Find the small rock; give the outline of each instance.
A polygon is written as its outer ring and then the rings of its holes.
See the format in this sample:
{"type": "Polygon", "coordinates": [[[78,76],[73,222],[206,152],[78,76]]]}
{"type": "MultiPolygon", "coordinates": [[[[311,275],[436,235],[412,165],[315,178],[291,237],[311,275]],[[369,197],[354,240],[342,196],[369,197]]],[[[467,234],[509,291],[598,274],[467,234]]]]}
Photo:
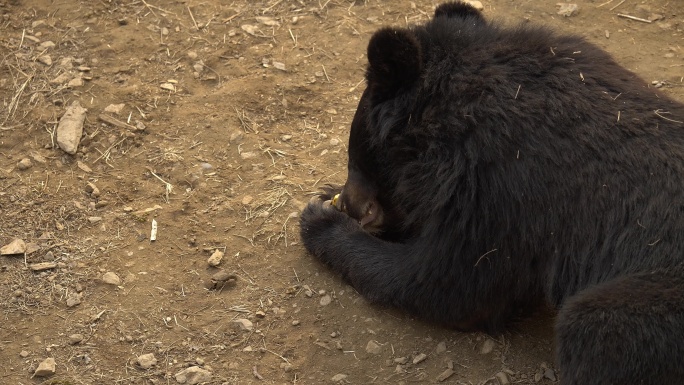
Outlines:
{"type": "Polygon", "coordinates": [[[71,80],[67,83],[67,87],[73,88],[76,87],[80,87],[84,85],[84,81],[83,78],[79,77],[77,77],[71,80]]]}
{"type": "Polygon", "coordinates": [[[125,103],[120,103],[122,104],[111,104],[106,107],[105,106],[104,112],[118,114],[120,114],[124,107],[125,107],[125,103]]]}
{"type": "Polygon", "coordinates": [[[286,71],[286,67],[284,63],[274,61],[272,64],[273,64],[273,67],[277,69],[282,71],[286,71]]]}
{"type": "Polygon", "coordinates": [[[366,350],[367,353],[376,355],[381,353],[382,349],[382,346],[374,340],[371,340],[367,343],[366,350]]]}
{"type": "Polygon", "coordinates": [[[481,11],[481,10],[485,9],[484,8],[483,4],[479,1],[473,0],[466,0],[465,2],[474,8],[481,11]]]}
{"type": "Polygon", "coordinates": [[[136,360],[138,365],[143,369],[149,369],[157,364],[157,360],[153,353],[147,353],[149,354],[145,354],[138,356],[136,360]]]}
{"type": "Polygon", "coordinates": [[[321,298],[319,302],[321,306],[326,306],[330,304],[332,300],[331,296],[326,294],[322,297],[321,298]]]}
{"type": "Polygon", "coordinates": [[[87,109],[83,108],[78,101],[74,101],[70,107],[69,106],[61,118],[57,130],[57,143],[61,149],[69,154],[75,154],[83,134],[83,125],[86,115],[87,109]]]}
{"type": "Polygon", "coordinates": [[[52,84],[62,84],[70,80],[72,78],[71,77],[68,73],[64,72],[65,73],[62,73],[53,79],[49,81],[52,84]]]}
{"type": "Polygon", "coordinates": [[[100,190],[97,188],[98,187],[91,182],[88,182],[85,188],[86,193],[87,193],[92,196],[90,197],[96,198],[100,196],[100,190]]]}
{"type": "Polygon", "coordinates": [[[68,337],[68,343],[71,345],[76,345],[80,343],[84,340],[84,336],[81,334],[75,333],[77,334],[73,334],[68,337]]]}
{"type": "Polygon", "coordinates": [[[71,294],[67,297],[66,304],[68,308],[74,307],[80,304],[82,299],[82,295],[79,293],[69,293],[71,294]]]}
{"type": "Polygon", "coordinates": [[[176,88],[174,84],[170,83],[162,83],[160,86],[162,89],[174,92],[176,91],[176,88]]]}
{"type": "Polygon", "coordinates": [[[257,34],[258,28],[253,25],[247,24],[243,24],[245,25],[241,25],[241,29],[247,33],[253,36],[257,36],[257,34]]]}
{"type": "Polygon", "coordinates": [[[175,374],[175,379],[178,383],[183,384],[193,385],[197,384],[211,381],[213,375],[209,371],[196,366],[192,366],[181,371],[175,374]]]}
{"type": "Polygon", "coordinates": [[[435,349],[435,354],[439,354],[444,352],[447,350],[445,341],[443,341],[439,343],[435,349]]]}
{"type": "Polygon", "coordinates": [[[253,201],[253,197],[251,195],[247,195],[243,197],[242,202],[243,205],[248,205],[253,201]]]}
{"type": "MultiPolygon", "coordinates": [[[[554,382],[556,381],[556,377],[554,369],[548,368],[544,370],[544,377],[554,382]]],[[[502,383],[502,385],[506,385],[504,384],[502,383]]]]}
{"type": "Polygon", "coordinates": [[[224,256],[224,252],[223,252],[219,250],[215,250],[212,254],[208,259],[207,261],[208,265],[214,267],[219,266],[224,256]]]}
{"type": "Polygon", "coordinates": [[[394,363],[401,364],[399,365],[404,365],[408,363],[409,360],[408,357],[399,357],[394,359],[394,363]]]}
{"type": "Polygon", "coordinates": [[[198,55],[195,51],[188,51],[187,53],[188,59],[189,57],[192,61],[193,60],[197,59],[198,55]]]}
{"type": "Polygon", "coordinates": [[[55,47],[55,43],[51,41],[45,41],[38,45],[37,49],[41,51],[49,49],[55,47]]]}
{"type": "Polygon", "coordinates": [[[251,152],[243,152],[240,154],[241,158],[245,160],[250,159],[257,157],[257,153],[255,152],[251,152]]]}
{"type": "Polygon", "coordinates": [[[52,60],[50,55],[42,55],[37,58],[37,61],[47,66],[53,65],[52,64],[52,60]]]}
{"type": "Polygon", "coordinates": [[[420,353],[413,358],[412,362],[414,365],[419,363],[423,361],[427,358],[427,355],[423,353],[420,353]]]}
{"type": "Polygon", "coordinates": [[[41,362],[38,367],[34,372],[34,376],[41,377],[47,377],[55,374],[56,370],[56,363],[54,359],[50,357],[41,362]]]}
{"type": "Polygon", "coordinates": [[[23,158],[22,160],[18,162],[17,167],[18,170],[26,170],[32,167],[33,164],[32,163],[31,159],[27,158],[23,158]]]}
{"type": "Polygon", "coordinates": [[[25,358],[29,356],[31,354],[28,351],[24,350],[23,350],[19,353],[20,357],[25,358]]]}
{"type": "Polygon", "coordinates": [[[298,320],[293,320],[292,322],[292,326],[298,326],[300,325],[300,321],[298,320]]]}
{"type": "Polygon", "coordinates": [[[447,369],[441,373],[436,379],[438,382],[442,382],[446,380],[452,376],[455,372],[453,369],[447,369]]]}
{"type": "Polygon", "coordinates": [[[161,33],[163,36],[167,36],[169,33],[169,32],[168,28],[164,27],[161,28],[161,33]]]}
{"type": "Polygon", "coordinates": [[[118,275],[113,272],[106,272],[102,277],[102,281],[107,284],[118,286],[121,284],[121,280],[118,275]]]}
{"type": "Polygon", "coordinates": [[[92,216],[87,218],[90,223],[97,223],[102,221],[102,217],[96,216],[92,216]]]}
{"type": "Polygon", "coordinates": [[[346,381],[348,375],[339,373],[339,374],[334,375],[331,379],[332,381],[336,383],[346,381]]]}
{"type": "Polygon", "coordinates": [[[559,10],[557,14],[562,16],[569,17],[576,15],[578,11],[578,6],[577,4],[569,3],[557,3],[557,6],[559,6],[559,10]]]}
{"type": "Polygon", "coordinates": [[[292,139],[292,135],[286,134],[284,135],[282,135],[281,138],[282,141],[286,142],[292,139]]]}
{"type": "Polygon", "coordinates": [[[196,72],[200,73],[204,71],[205,67],[204,62],[201,60],[200,60],[193,64],[193,68],[196,72]]]}
{"type": "Polygon", "coordinates": [[[266,313],[260,310],[258,311],[256,311],[255,314],[258,318],[264,318],[266,317],[266,313]]]}
{"type": "Polygon", "coordinates": [[[13,255],[24,254],[26,250],[26,245],[24,241],[20,239],[16,239],[11,242],[0,249],[0,255],[13,255]]]}
{"type": "Polygon", "coordinates": [[[249,331],[253,330],[253,323],[250,321],[246,319],[237,319],[233,321],[233,323],[239,331],[249,331]]]}
{"type": "Polygon", "coordinates": [[[499,385],[509,385],[510,383],[507,373],[502,371],[503,372],[498,372],[495,376],[495,377],[498,381],[499,385]]]}
{"type": "Polygon", "coordinates": [[[244,133],[241,131],[237,130],[233,132],[232,132],[229,138],[229,142],[232,143],[240,143],[242,142],[244,138],[244,133]]]}
{"type": "Polygon", "coordinates": [[[484,354],[482,355],[488,354],[492,352],[495,346],[495,342],[487,337],[483,343],[480,350],[480,354],[484,354]]]}

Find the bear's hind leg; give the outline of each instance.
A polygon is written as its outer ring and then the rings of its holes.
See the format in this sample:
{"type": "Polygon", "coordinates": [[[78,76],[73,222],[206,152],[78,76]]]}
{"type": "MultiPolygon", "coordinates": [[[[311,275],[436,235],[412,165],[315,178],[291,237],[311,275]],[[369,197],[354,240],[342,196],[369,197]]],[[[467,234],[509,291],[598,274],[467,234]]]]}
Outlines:
{"type": "Polygon", "coordinates": [[[684,384],[684,278],[680,272],[671,272],[641,273],[617,278],[586,289],[567,300],[559,314],[556,326],[556,347],[562,385],[631,385],[684,384]]]}

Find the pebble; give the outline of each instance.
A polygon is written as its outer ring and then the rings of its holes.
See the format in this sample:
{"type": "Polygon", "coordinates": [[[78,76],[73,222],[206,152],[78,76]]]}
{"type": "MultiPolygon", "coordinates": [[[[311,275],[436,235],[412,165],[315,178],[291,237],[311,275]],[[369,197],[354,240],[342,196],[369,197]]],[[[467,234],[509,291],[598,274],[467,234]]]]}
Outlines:
{"type": "Polygon", "coordinates": [[[102,281],[107,284],[119,286],[121,284],[121,280],[119,276],[113,272],[106,272],[102,277],[102,281]]]}
{"type": "Polygon", "coordinates": [[[412,362],[414,365],[419,363],[423,361],[427,358],[427,355],[423,353],[420,353],[413,358],[412,362]]]}
{"type": "Polygon", "coordinates": [[[487,337],[483,343],[480,350],[480,354],[484,354],[482,355],[488,354],[492,352],[495,346],[495,342],[487,337]]]}
{"type": "Polygon", "coordinates": [[[237,319],[233,321],[233,323],[238,331],[249,331],[253,330],[253,323],[247,319],[241,318],[243,319],[237,319]]]}
{"type": "Polygon", "coordinates": [[[247,151],[249,152],[243,152],[240,154],[241,158],[245,160],[250,159],[257,157],[257,153],[255,152],[247,151]]]}
{"type": "Polygon", "coordinates": [[[24,158],[18,162],[17,165],[17,169],[20,170],[26,170],[32,167],[32,161],[28,158],[24,158]]]}
{"type": "Polygon", "coordinates": [[[495,376],[501,385],[506,385],[510,384],[510,380],[508,378],[507,374],[503,372],[498,372],[495,376]]]}
{"type": "Polygon", "coordinates": [[[198,56],[198,54],[194,51],[188,51],[187,54],[188,58],[192,59],[190,60],[195,60],[198,56]]]}
{"type": "Polygon", "coordinates": [[[562,16],[569,17],[573,16],[577,14],[579,8],[577,4],[567,3],[558,3],[559,7],[560,7],[558,12],[557,13],[557,14],[562,16]]]}
{"type": "Polygon", "coordinates": [[[42,55],[37,58],[37,61],[47,66],[49,66],[53,63],[50,55],[42,55]]]}
{"type": "Polygon", "coordinates": [[[69,106],[61,118],[57,130],[57,143],[62,150],[69,154],[75,154],[83,134],[83,124],[85,120],[87,109],[83,108],[78,101],[74,101],[70,107],[69,106]]]}
{"type": "Polygon", "coordinates": [[[346,381],[348,375],[340,373],[335,375],[331,378],[332,381],[336,383],[346,381]]]}
{"type": "Polygon", "coordinates": [[[209,371],[196,366],[192,366],[181,371],[175,374],[175,379],[177,383],[184,384],[193,385],[206,382],[210,382],[212,378],[212,374],[209,371]]]}
{"type": "Polygon", "coordinates": [[[548,368],[544,370],[544,377],[554,382],[556,381],[556,377],[554,369],[548,368]]]}
{"type": "Polygon", "coordinates": [[[100,191],[98,187],[97,189],[97,186],[91,182],[88,182],[85,188],[86,193],[90,195],[92,196],[90,197],[96,198],[100,196],[100,191]]]}
{"type": "Polygon", "coordinates": [[[67,297],[66,304],[68,308],[74,307],[80,304],[82,299],[82,295],[79,293],[69,293],[71,294],[67,297]]]}
{"type": "Polygon", "coordinates": [[[319,302],[321,306],[326,306],[330,304],[332,300],[331,296],[329,295],[325,295],[323,296],[322,296],[319,302]]]}
{"type": "Polygon", "coordinates": [[[37,49],[41,51],[49,49],[55,47],[55,43],[51,41],[45,41],[38,45],[37,49]]]}
{"type": "Polygon", "coordinates": [[[481,11],[482,9],[483,11],[484,7],[481,1],[471,0],[465,0],[466,3],[470,5],[474,8],[481,11]]]}
{"type": "Polygon", "coordinates": [[[68,337],[68,341],[69,345],[76,345],[80,343],[84,340],[84,336],[82,334],[76,333],[74,334],[73,334],[68,337]]]}
{"type": "Polygon", "coordinates": [[[56,363],[54,359],[50,357],[41,362],[38,367],[34,372],[34,376],[41,377],[47,377],[55,374],[56,370],[56,363]]]}
{"type": "Polygon", "coordinates": [[[439,354],[444,352],[447,350],[445,341],[443,341],[439,343],[435,349],[435,354],[439,354]]]}
{"type": "Polygon", "coordinates": [[[446,380],[452,376],[455,372],[453,369],[447,369],[441,373],[436,379],[438,382],[442,382],[446,380]]]}
{"type": "Polygon", "coordinates": [[[394,363],[400,364],[401,365],[405,365],[409,361],[408,357],[399,357],[394,359],[394,363]]]}
{"type": "Polygon", "coordinates": [[[242,142],[244,138],[244,134],[242,131],[236,130],[232,132],[229,138],[230,143],[240,143],[242,142]]]}
{"type": "Polygon", "coordinates": [[[122,103],[118,104],[111,104],[106,107],[105,106],[104,112],[110,113],[119,114],[121,113],[125,106],[125,103],[122,103]]]}
{"type": "Polygon", "coordinates": [[[215,267],[219,266],[225,253],[219,250],[215,250],[212,254],[208,259],[207,262],[209,266],[215,267]]]}
{"type": "Polygon", "coordinates": [[[71,77],[68,73],[64,72],[65,73],[62,73],[56,77],[49,81],[52,84],[61,84],[66,82],[70,80],[72,78],[71,77]]]}
{"type": "Polygon", "coordinates": [[[24,254],[26,250],[26,245],[24,241],[20,239],[16,239],[8,244],[0,248],[0,255],[13,255],[24,254]]]}
{"type": "Polygon", "coordinates": [[[237,280],[237,276],[228,272],[224,270],[220,270],[211,276],[210,281],[206,283],[205,287],[210,290],[217,290],[221,289],[227,285],[232,286],[236,284],[237,280]]]}
{"type": "Polygon", "coordinates": [[[298,326],[300,325],[300,321],[298,320],[293,320],[292,322],[292,326],[298,326]]]}
{"type": "Polygon", "coordinates": [[[157,364],[157,360],[153,353],[147,353],[149,354],[144,354],[137,357],[137,362],[139,366],[143,369],[149,369],[157,364]]]}
{"type": "Polygon", "coordinates": [[[374,340],[370,340],[367,344],[365,349],[367,353],[372,354],[380,354],[382,350],[382,346],[374,340]]]}
{"type": "Polygon", "coordinates": [[[281,138],[282,141],[286,142],[292,139],[292,135],[286,134],[284,135],[282,135],[281,138]]]}
{"type": "Polygon", "coordinates": [[[79,77],[77,77],[72,79],[67,83],[67,87],[72,87],[70,88],[76,87],[80,87],[84,85],[84,81],[83,78],[79,77]]]}
{"type": "Polygon", "coordinates": [[[98,222],[102,221],[102,217],[94,216],[90,217],[88,217],[88,221],[91,223],[98,223],[98,222]]]}
{"type": "Polygon", "coordinates": [[[253,201],[253,197],[251,195],[247,195],[243,197],[242,202],[243,205],[248,205],[253,201]]]}
{"type": "Polygon", "coordinates": [[[19,353],[20,357],[25,358],[29,356],[31,354],[28,351],[24,350],[23,350],[19,353]]]}

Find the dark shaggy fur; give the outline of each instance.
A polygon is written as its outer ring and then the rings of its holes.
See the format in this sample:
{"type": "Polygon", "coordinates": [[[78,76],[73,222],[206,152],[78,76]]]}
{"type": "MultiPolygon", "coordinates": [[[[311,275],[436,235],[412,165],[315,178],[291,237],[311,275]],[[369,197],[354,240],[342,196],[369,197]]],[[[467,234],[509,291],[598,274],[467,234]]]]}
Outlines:
{"type": "Polygon", "coordinates": [[[311,202],[301,215],[301,235],[307,250],[328,265],[372,302],[395,306],[425,319],[459,328],[499,332],[516,313],[544,300],[560,308],[557,323],[557,357],[563,385],[671,384],[684,382],[684,123],[684,106],[651,88],[600,49],[578,37],[556,35],[547,29],[525,26],[509,28],[491,24],[472,8],[454,2],[439,7],[432,22],[409,29],[388,28],[378,31],[369,42],[367,83],[350,132],[348,179],[339,199],[340,211],[321,201],[311,202]]]}

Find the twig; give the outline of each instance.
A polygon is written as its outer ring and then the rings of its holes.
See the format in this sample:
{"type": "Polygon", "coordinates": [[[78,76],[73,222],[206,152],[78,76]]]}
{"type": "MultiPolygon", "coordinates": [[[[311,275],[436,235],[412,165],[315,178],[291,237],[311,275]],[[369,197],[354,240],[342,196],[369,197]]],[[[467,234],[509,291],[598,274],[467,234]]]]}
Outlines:
{"type": "Polygon", "coordinates": [[[654,113],[659,117],[665,120],[681,124],[684,124],[684,122],[672,119],[670,119],[661,115],[662,114],[669,114],[669,112],[663,111],[662,112],[659,108],[658,110],[655,110],[654,113]]]}
{"type": "Polygon", "coordinates": [[[98,115],[98,119],[104,122],[117,127],[122,128],[138,131],[138,128],[129,124],[128,124],[108,115],[103,114],[99,114],[101,115],[98,115]]]}
{"type": "Polygon", "coordinates": [[[617,16],[641,22],[648,23],[652,23],[652,21],[650,20],[645,19],[629,15],[625,14],[618,13],[617,16]]]}
{"type": "Polygon", "coordinates": [[[195,19],[189,6],[186,6],[186,7],[193,22],[196,29],[198,30],[200,29],[195,19]]]}
{"type": "Polygon", "coordinates": [[[474,265],[475,268],[480,262],[483,258],[489,254],[498,250],[499,249],[495,248],[485,253],[481,256],[478,259],[474,265]]]}
{"type": "Polygon", "coordinates": [[[624,3],[627,0],[622,0],[621,2],[611,8],[610,7],[610,11],[613,11],[614,10],[624,3]]]}
{"type": "Polygon", "coordinates": [[[599,8],[612,2],[613,1],[615,0],[610,0],[597,6],[597,8],[599,8]]]}

